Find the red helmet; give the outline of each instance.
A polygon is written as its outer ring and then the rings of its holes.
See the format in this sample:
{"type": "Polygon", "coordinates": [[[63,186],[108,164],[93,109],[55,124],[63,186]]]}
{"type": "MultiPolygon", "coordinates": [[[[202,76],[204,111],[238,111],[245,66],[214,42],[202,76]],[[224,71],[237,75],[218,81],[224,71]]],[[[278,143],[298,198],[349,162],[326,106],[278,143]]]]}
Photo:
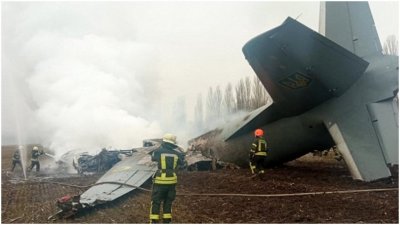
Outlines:
{"type": "Polygon", "coordinates": [[[256,129],[254,133],[256,137],[264,136],[263,135],[264,133],[262,129],[256,129]]]}

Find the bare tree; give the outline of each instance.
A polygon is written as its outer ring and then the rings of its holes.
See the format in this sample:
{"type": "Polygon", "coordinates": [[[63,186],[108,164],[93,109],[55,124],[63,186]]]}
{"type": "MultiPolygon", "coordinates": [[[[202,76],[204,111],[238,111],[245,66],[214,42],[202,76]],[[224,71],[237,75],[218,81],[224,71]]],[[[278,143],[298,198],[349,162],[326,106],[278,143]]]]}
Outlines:
{"type": "Polygon", "coordinates": [[[214,92],[212,87],[209,87],[207,95],[206,104],[207,107],[206,122],[209,122],[213,119],[211,118],[215,118],[214,97],[214,92]]]}
{"type": "Polygon", "coordinates": [[[222,98],[222,94],[220,86],[217,86],[214,93],[214,104],[215,114],[218,119],[221,115],[222,98]]]}
{"type": "Polygon", "coordinates": [[[235,105],[232,89],[232,84],[229,82],[225,89],[224,98],[223,104],[226,112],[230,114],[231,113],[233,113],[234,109],[234,103],[235,105]]]}
{"type": "Polygon", "coordinates": [[[202,93],[198,94],[198,95],[195,107],[194,116],[195,124],[198,129],[201,130],[203,129],[203,108],[202,93]]]}
{"type": "Polygon", "coordinates": [[[383,50],[383,54],[388,55],[397,55],[398,57],[398,40],[396,36],[395,35],[392,35],[388,36],[385,43],[384,42],[383,50]]]}
{"type": "Polygon", "coordinates": [[[251,109],[256,109],[266,104],[268,101],[269,96],[261,82],[256,75],[253,77],[252,94],[251,109]]]}
{"type": "Polygon", "coordinates": [[[244,83],[244,88],[245,86],[244,93],[244,106],[246,111],[250,111],[251,109],[251,82],[250,77],[246,77],[244,83]]]}
{"type": "Polygon", "coordinates": [[[236,104],[235,111],[240,111],[245,109],[245,104],[244,100],[245,92],[245,85],[243,79],[240,79],[240,80],[236,86],[235,88],[236,100],[236,104]]]}

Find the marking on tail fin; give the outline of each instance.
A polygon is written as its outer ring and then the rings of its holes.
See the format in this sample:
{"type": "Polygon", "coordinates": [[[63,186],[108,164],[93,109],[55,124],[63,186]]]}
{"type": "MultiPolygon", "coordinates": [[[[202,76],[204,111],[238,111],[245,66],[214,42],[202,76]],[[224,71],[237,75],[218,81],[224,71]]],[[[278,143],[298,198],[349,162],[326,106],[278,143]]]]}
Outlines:
{"type": "Polygon", "coordinates": [[[291,75],[279,81],[279,84],[285,87],[292,89],[298,89],[303,88],[307,86],[311,83],[312,79],[309,77],[305,75],[298,72],[296,73],[291,75]]]}

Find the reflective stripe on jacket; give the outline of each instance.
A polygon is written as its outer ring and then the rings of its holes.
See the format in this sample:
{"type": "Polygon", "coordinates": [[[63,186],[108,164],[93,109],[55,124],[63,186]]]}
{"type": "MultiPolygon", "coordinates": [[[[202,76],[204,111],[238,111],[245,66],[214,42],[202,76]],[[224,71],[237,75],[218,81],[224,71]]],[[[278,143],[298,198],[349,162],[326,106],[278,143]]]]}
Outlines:
{"type": "Polygon", "coordinates": [[[255,155],[261,156],[265,156],[267,155],[266,151],[267,147],[267,143],[265,139],[262,137],[258,137],[260,138],[256,138],[256,140],[252,143],[251,152],[255,155]]]}
{"type": "Polygon", "coordinates": [[[33,150],[32,153],[31,157],[31,161],[39,161],[39,159],[38,159],[40,155],[44,154],[43,153],[36,150],[33,150]]]}
{"type": "Polygon", "coordinates": [[[162,143],[161,147],[157,150],[153,152],[152,156],[152,160],[158,162],[158,169],[154,176],[154,183],[159,184],[177,184],[177,177],[175,171],[178,165],[183,165],[183,154],[178,152],[178,150],[173,150],[177,147],[175,145],[167,143],[162,143]]]}

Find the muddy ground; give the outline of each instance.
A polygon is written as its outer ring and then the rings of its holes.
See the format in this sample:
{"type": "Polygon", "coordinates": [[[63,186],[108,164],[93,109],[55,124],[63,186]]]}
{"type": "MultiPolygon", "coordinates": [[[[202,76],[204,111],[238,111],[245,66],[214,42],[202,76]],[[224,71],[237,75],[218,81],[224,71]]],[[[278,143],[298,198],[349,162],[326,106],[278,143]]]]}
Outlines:
{"type": "MultiPolygon", "coordinates": [[[[213,171],[179,172],[179,183],[177,187],[177,197],[173,207],[173,222],[178,223],[353,223],[399,223],[398,198],[398,191],[314,195],[283,197],[254,197],[232,196],[217,197],[203,196],[186,196],[178,194],[191,193],[236,193],[269,194],[296,193],[343,190],[353,190],[379,188],[398,188],[398,182],[397,176],[391,181],[382,181],[371,183],[366,183],[352,180],[344,164],[331,159],[323,160],[319,157],[308,156],[279,167],[267,170],[266,180],[253,179],[249,178],[249,171],[245,169],[224,169],[213,171]]],[[[101,175],[82,176],[72,175],[56,178],[54,174],[45,173],[45,168],[41,173],[31,172],[28,176],[28,181],[20,181],[23,177],[22,172],[19,167],[14,173],[10,172],[13,147],[2,147],[1,223],[148,223],[148,218],[150,203],[150,193],[145,191],[137,190],[115,201],[87,211],[71,219],[64,219],[53,221],[46,219],[58,210],[55,205],[56,199],[67,194],[72,195],[82,193],[85,189],[60,185],[47,182],[59,182],[78,185],[88,185],[94,183],[101,175]]],[[[143,185],[144,188],[151,189],[150,181],[143,185]]]]}

